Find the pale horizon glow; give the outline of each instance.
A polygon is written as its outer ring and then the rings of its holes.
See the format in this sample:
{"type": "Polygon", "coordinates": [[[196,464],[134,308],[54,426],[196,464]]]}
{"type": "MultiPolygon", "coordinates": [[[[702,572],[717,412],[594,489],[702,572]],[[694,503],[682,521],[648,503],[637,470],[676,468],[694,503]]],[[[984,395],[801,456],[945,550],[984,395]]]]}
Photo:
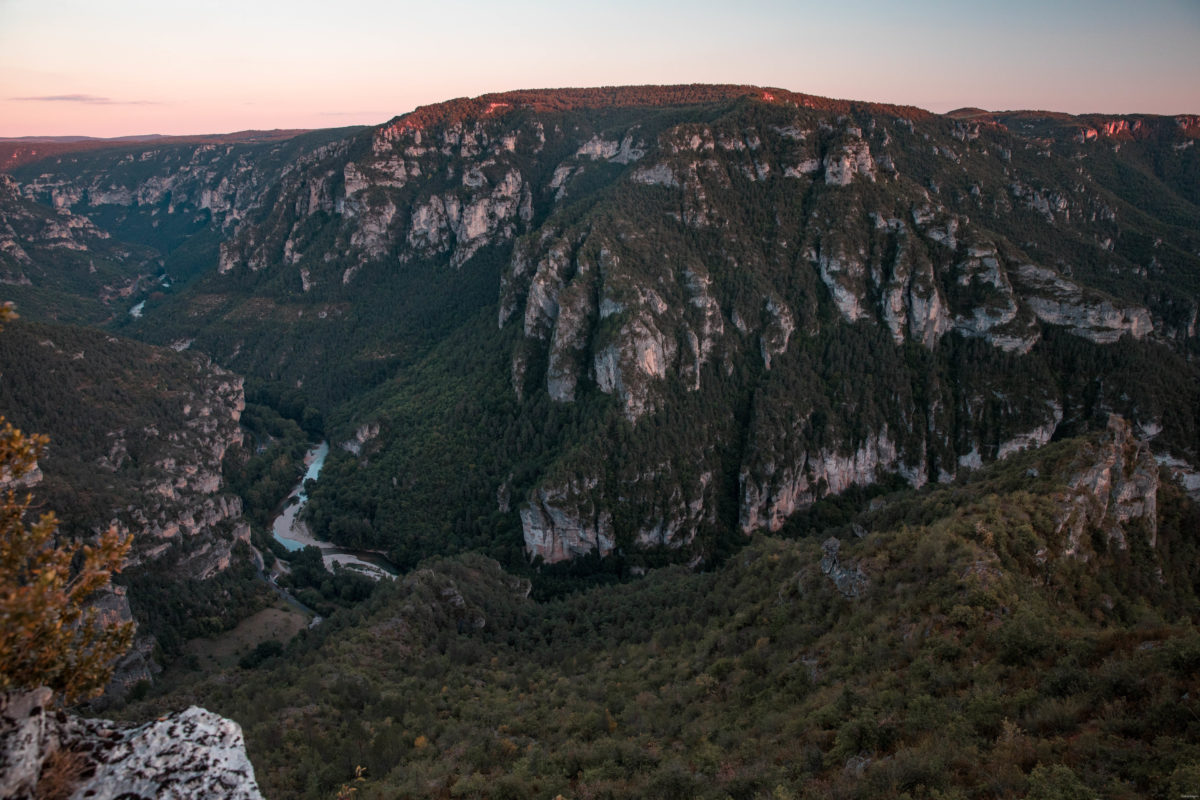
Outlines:
{"type": "Polygon", "coordinates": [[[0,137],[71,135],[97,136],[205,134],[254,129],[334,127],[380,123],[423,104],[513,89],[636,84],[731,83],[778,87],[823,96],[918,106],[938,113],[969,105],[993,110],[1040,109],[1074,113],[1200,113],[1200,3],[1195,0],[1060,0],[959,3],[940,0],[847,0],[836,5],[805,0],[749,0],[738,7],[683,0],[615,0],[590,10],[537,0],[500,4],[461,0],[427,3],[344,0],[336,5],[310,0],[222,0],[188,5],[141,0],[0,0],[0,137]]]}

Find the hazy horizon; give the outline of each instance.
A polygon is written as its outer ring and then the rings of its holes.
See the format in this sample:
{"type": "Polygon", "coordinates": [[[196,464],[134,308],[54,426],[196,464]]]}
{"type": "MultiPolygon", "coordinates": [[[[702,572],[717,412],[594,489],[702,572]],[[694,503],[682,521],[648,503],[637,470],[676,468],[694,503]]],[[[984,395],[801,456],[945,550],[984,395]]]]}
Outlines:
{"type": "Polygon", "coordinates": [[[771,86],[828,97],[917,106],[941,113],[968,105],[993,110],[1039,109],[1073,113],[1200,113],[1200,4],[1186,0],[1155,0],[1135,7],[1114,1],[977,3],[968,8],[937,0],[901,4],[860,0],[829,9],[817,3],[756,0],[736,12],[666,0],[610,2],[601,14],[530,0],[499,7],[460,0],[439,6],[348,0],[333,13],[321,3],[268,0],[244,6],[219,0],[198,11],[139,0],[95,4],[72,0],[0,0],[0,137],[182,135],[378,124],[421,105],[513,89],[646,84],[732,83],[771,86]]]}

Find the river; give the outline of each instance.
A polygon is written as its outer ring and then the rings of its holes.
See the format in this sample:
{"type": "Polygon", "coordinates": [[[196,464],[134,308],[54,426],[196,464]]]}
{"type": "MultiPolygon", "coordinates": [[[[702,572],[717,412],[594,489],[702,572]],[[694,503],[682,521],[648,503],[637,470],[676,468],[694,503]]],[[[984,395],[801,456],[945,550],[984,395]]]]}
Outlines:
{"type": "Polygon", "coordinates": [[[396,576],[399,570],[378,552],[348,549],[314,538],[306,523],[298,517],[308,499],[304,487],[307,480],[317,480],[329,453],[329,442],[322,442],[307,452],[305,459],[306,472],[284,503],[283,509],[273,522],[272,531],[274,538],[289,551],[296,551],[308,546],[315,546],[321,550],[326,568],[332,571],[339,564],[357,571],[373,579],[396,576]]]}

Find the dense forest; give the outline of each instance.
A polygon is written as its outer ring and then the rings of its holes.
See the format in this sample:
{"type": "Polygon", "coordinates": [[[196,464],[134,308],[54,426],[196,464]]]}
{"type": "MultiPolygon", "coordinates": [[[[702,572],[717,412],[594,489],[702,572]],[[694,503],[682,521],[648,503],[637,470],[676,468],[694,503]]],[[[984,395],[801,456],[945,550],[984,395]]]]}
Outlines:
{"type": "Polygon", "coordinates": [[[141,716],[165,704],[201,702],[241,721],[268,796],[326,798],[364,766],[361,797],[1020,797],[1175,797],[1200,776],[1197,613],[1200,510],[1168,482],[1160,487],[1154,546],[1142,522],[1130,527],[1124,550],[1096,532],[1086,560],[1067,555],[1057,526],[1066,478],[1096,455],[1094,436],[1021,455],[956,485],[884,495],[841,525],[795,538],[759,537],[719,568],[698,573],[679,567],[651,571],[642,579],[540,602],[530,599],[530,584],[480,555],[432,560],[235,675],[203,680],[129,712],[141,716]]]}

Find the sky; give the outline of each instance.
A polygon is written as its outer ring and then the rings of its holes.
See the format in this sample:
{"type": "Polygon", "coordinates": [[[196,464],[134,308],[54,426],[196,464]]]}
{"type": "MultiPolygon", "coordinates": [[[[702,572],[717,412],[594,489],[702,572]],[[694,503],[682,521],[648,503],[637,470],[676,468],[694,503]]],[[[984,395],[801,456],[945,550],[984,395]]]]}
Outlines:
{"type": "Polygon", "coordinates": [[[592,4],[539,0],[391,0],[244,0],[195,3],[141,0],[0,0],[0,136],[186,134],[382,123],[419,105],[510,89],[634,84],[733,83],[778,87],[816,95],[919,106],[939,113],[968,105],[994,110],[1041,109],[1080,113],[1200,113],[1200,0],[954,0],[740,0],[613,0],[592,4]]]}

